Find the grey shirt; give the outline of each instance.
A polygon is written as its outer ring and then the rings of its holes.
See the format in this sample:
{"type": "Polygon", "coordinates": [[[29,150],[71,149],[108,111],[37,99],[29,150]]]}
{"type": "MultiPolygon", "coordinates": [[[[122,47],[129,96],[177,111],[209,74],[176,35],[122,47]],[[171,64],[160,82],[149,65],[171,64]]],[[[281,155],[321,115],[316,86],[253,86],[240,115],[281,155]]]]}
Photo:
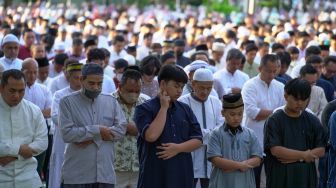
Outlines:
{"type": "MultiPolygon", "coordinates": [[[[263,152],[261,147],[253,131],[246,127],[242,127],[238,129],[236,134],[234,134],[229,130],[225,124],[223,126],[217,127],[214,129],[210,137],[208,145],[207,154],[208,159],[215,157],[219,157],[224,158],[230,160],[239,161],[243,161],[249,159],[254,156],[262,157],[263,152]]],[[[253,169],[243,172],[237,170],[230,172],[225,172],[221,169],[217,167],[213,167],[210,178],[209,188],[229,187],[232,188],[246,188],[255,187],[255,181],[253,169]]]]}
{"type": "Polygon", "coordinates": [[[119,139],[125,135],[126,131],[126,119],[117,101],[111,95],[101,94],[94,100],[88,98],[80,92],[75,92],[63,98],[60,103],[59,110],[59,125],[64,142],[68,143],[65,150],[64,161],[62,168],[62,180],[64,184],[80,184],[99,183],[116,184],[113,161],[114,161],[114,141],[103,141],[100,135],[100,127],[103,126],[110,127],[115,139],[119,139]],[[94,143],[84,148],[76,146],[76,143],[93,139],[94,143]]]}

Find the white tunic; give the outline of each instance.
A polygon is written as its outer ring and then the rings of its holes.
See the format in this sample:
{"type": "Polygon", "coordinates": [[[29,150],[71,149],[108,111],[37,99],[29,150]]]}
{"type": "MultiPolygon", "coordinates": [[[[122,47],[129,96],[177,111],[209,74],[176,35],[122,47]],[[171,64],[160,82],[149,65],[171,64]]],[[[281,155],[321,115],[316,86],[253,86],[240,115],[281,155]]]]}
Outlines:
{"type": "Polygon", "coordinates": [[[232,88],[236,87],[241,89],[247,80],[249,80],[249,76],[245,73],[239,70],[237,70],[232,74],[226,70],[226,68],[216,72],[214,75],[215,82],[214,83],[214,87],[218,94],[220,98],[224,95],[232,93],[232,88]]]}
{"type": "Polygon", "coordinates": [[[7,70],[14,69],[21,70],[22,68],[22,60],[17,58],[13,60],[8,59],[8,58],[3,57],[1,58],[0,59],[0,63],[4,68],[5,72],[7,70]]]}
{"type": "Polygon", "coordinates": [[[216,126],[220,126],[224,124],[224,119],[221,113],[222,108],[222,104],[220,100],[216,97],[210,95],[204,103],[204,111],[203,108],[203,102],[196,100],[190,93],[179,98],[178,100],[187,104],[192,110],[201,126],[202,133],[203,137],[203,146],[192,152],[194,175],[195,178],[209,178],[212,166],[210,162],[208,162],[206,156],[205,158],[206,152],[206,146],[210,137],[211,132],[216,126]]]}
{"type": "Polygon", "coordinates": [[[46,80],[42,82],[41,80],[37,79],[36,82],[45,86],[48,87],[48,85],[52,79],[49,77],[48,76],[46,80]]]}
{"type": "Polygon", "coordinates": [[[52,79],[49,84],[48,87],[51,93],[53,94],[57,91],[69,86],[69,83],[66,78],[64,74],[62,72],[62,74],[52,79]]]}
{"type": "Polygon", "coordinates": [[[313,85],[315,86],[312,86],[311,94],[309,103],[307,108],[310,109],[321,121],[321,116],[323,111],[325,107],[328,103],[326,99],[324,91],[321,87],[317,86],[313,85]]]}
{"type": "Polygon", "coordinates": [[[49,109],[51,108],[52,96],[50,91],[43,85],[38,83],[34,83],[33,85],[29,87],[27,86],[25,89],[25,93],[24,98],[29,101],[33,103],[38,106],[41,110],[49,109]]]}
{"type": "Polygon", "coordinates": [[[273,110],[285,104],[284,93],[284,85],[276,80],[274,78],[271,82],[269,86],[264,82],[260,78],[260,74],[246,82],[242,90],[242,96],[244,103],[244,116],[243,125],[248,127],[252,129],[255,133],[261,146],[263,147],[263,141],[264,135],[263,133],[265,120],[257,121],[255,119],[259,113],[261,109],[273,110]]]}
{"type": "Polygon", "coordinates": [[[53,138],[53,143],[49,166],[49,184],[48,184],[50,188],[59,188],[61,184],[61,174],[62,164],[64,160],[65,143],[64,142],[61,136],[59,127],[58,126],[58,119],[59,103],[62,98],[74,92],[70,87],[66,87],[66,88],[56,91],[53,97],[52,104],[51,112],[52,122],[55,126],[55,130],[53,138]]]}
{"type": "Polygon", "coordinates": [[[32,103],[24,99],[16,106],[12,107],[8,106],[7,104],[0,95],[0,117],[1,121],[0,132],[0,157],[10,156],[19,158],[5,166],[0,166],[0,188],[24,188],[39,187],[42,185],[38,174],[36,170],[37,166],[37,161],[34,157],[25,159],[18,154],[20,145],[26,144],[36,152],[35,156],[36,156],[46,150],[48,145],[47,128],[42,114],[39,108],[32,103]]]}

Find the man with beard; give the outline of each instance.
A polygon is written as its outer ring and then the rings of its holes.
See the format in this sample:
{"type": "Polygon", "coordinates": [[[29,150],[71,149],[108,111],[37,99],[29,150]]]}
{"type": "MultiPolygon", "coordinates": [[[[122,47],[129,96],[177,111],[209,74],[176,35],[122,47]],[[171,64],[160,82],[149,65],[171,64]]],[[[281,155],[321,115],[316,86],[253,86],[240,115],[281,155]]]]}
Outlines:
{"type": "Polygon", "coordinates": [[[176,64],[182,67],[184,67],[190,64],[191,62],[191,60],[183,55],[183,54],[185,50],[185,41],[180,39],[179,39],[174,42],[174,50],[176,58],[176,64]]]}

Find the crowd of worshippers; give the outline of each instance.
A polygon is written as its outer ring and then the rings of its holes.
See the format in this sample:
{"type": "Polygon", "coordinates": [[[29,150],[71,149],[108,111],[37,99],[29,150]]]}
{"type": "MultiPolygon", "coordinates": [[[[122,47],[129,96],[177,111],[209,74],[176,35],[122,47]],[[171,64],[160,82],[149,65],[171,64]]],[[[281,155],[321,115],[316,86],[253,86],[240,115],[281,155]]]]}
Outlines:
{"type": "MultiPolygon", "coordinates": [[[[132,31],[134,20],[129,19],[126,25],[112,23],[111,36],[106,34],[109,28],[104,22],[87,19],[77,19],[75,24],[60,18],[63,22],[51,23],[39,17],[32,25],[11,28],[14,19],[7,15],[2,26],[0,69],[0,188],[40,188],[43,182],[51,188],[183,188],[260,187],[265,172],[267,188],[336,188],[336,102],[335,98],[336,82],[336,35],[333,21],[321,22],[316,19],[302,27],[293,20],[273,26],[270,32],[259,33],[254,24],[253,16],[247,16],[242,24],[236,25],[230,23],[211,31],[209,35],[202,36],[208,26],[196,27],[194,33],[189,33],[188,23],[198,22],[190,17],[183,30],[181,22],[169,23],[158,29],[150,20],[142,24],[140,34],[132,31]],[[95,22],[92,33],[83,36],[81,29],[95,22]],[[48,34],[38,33],[47,28],[48,34]]],[[[123,20],[125,15],[121,14],[118,20],[123,20]]]]}

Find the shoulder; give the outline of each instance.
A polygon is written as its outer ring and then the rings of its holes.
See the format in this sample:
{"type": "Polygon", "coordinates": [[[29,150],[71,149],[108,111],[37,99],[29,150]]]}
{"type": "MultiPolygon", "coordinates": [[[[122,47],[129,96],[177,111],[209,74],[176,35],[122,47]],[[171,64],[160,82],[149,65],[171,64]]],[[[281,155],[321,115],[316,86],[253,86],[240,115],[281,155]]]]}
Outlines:
{"type": "Polygon", "coordinates": [[[321,124],[319,119],[310,111],[306,110],[305,109],[302,113],[303,118],[307,118],[308,119],[308,123],[309,121],[312,125],[321,124]]]}
{"type": "Polygon", "coordinates": [[[148,95],[141,93],[140,92],[139,99],[139,100],[144,101],[150,100],[151,99],[148,95]]]}
{"type": "Polygon", "coordinates": [[[182,101],[183,102],[187,101],[190,96],[191,98],[191,94],[189,92],[188,94],[182,95],[178,100],[178,101],[182,101]]]}
{"type": "Polygon", "coordinates": [[[245,88],[245,90],[248,89],[256,88],[257,87],[258,77],[259,76],[256,76],[246,81],[242,89],[244,90],[245,88]]]}
{"type": "Polygon", "coordinates": [[[245,73],[239,70],[237,70],[237,74],[238,72],[237,76],[238,75],[244,79],[248,80],[249,78],[249,76],[245,73]]]}
{"type": "Polygon", "coordinates": [[[61,103],[63,101],[68,101],[73,100],[79,97],[80,97],[80,93],[78,90],[77,92],[71,93],[70,94],[66,96],[61,99],[61,103]]]}
{"type": "Polygon", "coordinates": [[[137,106],[136,105],[136,109],[140,110],[141,108],[141,110],[150,111],[154,108],[160,108],[160,101],[158,97],[155,97],[155,98],[148,100],[137,106]]]}
{"type": "Polygon", "coordinates": [[[31,112],[33,116],[37,114],[35,113],[40,113],[41,111],[39,107],[33,103],[25,99],[22,99],[21,104],[23,108],[31,112]]]}
{"type": "Polygon", "coordinates": [[[279,81],[275,79],[272,80],[272,85],[276,88],[283,89],[284,88],[284,84],[279,81]]]}
{"type": "Polygon", "coordinates": [[[221,106],[222,102],[222,101],[217,97],[210,95],[209,95],[208,99],[212,102],[218,105],[219,103],[221,106]]]}

